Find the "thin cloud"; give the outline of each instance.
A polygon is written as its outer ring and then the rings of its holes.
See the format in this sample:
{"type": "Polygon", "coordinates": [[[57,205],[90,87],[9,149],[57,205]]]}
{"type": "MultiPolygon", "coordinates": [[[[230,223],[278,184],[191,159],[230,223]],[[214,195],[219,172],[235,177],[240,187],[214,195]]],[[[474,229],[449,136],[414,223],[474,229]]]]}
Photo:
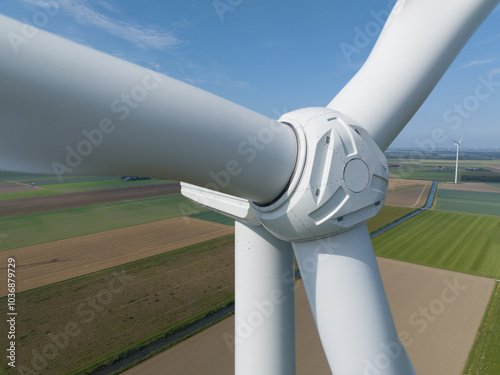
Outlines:
{"type": "MultiPolygon", "coordinates": [[[[130,42],[139,48],[162,50],[166,48],[180,44],[181,40],[171,33],[155,25],[140,25],[130,20],[122,21],[93,9],[86,0],[59,0],[57,3],[61,11],[73,18],[78,22],[84,25],[89,25],[103,29],[110,34],[130,42]]],[[[36,5],[43,8],[54,7],[54,1],[40,0],[22,0],[25,4],[36,5]]],[[[119,12],[114,6],[105,1],[100,1],[96,3],[109,12],[116,13],[119,12]]]]}
{"type": "Polygon", "coordinates": [[[468,62],[470,63],[465,64],[458,68],[459,69],[464,69],[479,65],[483,65],[488,64],[494,61],[495,59],[491,58],[493,59],[479,60],[475,60],[468,62]]]}
{"type": "Polygon", "coordinates": [[[489,75],[491,76],[495,76],[500,74],[500,68],[496,68],[498,69],[495,69],[491,71],[490,71],[489,75]]]}

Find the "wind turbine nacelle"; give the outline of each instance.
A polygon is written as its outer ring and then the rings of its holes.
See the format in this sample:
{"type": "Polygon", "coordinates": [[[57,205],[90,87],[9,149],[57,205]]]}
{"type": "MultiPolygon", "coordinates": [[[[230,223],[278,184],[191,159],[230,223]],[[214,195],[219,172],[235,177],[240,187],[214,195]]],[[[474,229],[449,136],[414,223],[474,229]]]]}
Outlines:
{"type": "Polygon", "coordinates": [[[295,242],[308,241],[341,233],[364,222],[378,213],[384,203],[387,192],[389,175],[386,158],[369,134],[357,123],[343,114],[327,108],[305,108],[285,114],[279,120],[295,129],[298,141],[298,154],[296,167],[288,188],[274,203],[263,206],[251,202],[257,218],[272,234],[283,240],[295,242]]]}

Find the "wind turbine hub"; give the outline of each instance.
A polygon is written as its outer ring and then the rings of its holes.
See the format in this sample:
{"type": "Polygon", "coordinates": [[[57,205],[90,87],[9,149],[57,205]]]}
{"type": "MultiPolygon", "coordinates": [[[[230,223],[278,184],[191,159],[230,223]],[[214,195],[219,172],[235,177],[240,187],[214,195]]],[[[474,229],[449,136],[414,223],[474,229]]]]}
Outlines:
{"type": "Polygon", "coordinates": [[[272,234],[283,240],[295,242],[307,241],[330,236],[343,232],[369,219],[377,214],[385,201],[388,185],[388,169],[385,156],[368,133],[357,123],[343,114],[327,108],[306,108],[285,114],[279,120],[295,129],[299,146],[297,164],[288,189],[277,201],[265,206],[251,203],[257,218],[272,234]]]}
{"type": "Polygon", "coordinates": [[[351,159],[346,165],[344,171],[344,180],[347,187],[351,192],[355,193],[359,193],[363,191],[367,186],[369,182],[370,178],[370,172],[368,166],[360,159],[351,159]]]}

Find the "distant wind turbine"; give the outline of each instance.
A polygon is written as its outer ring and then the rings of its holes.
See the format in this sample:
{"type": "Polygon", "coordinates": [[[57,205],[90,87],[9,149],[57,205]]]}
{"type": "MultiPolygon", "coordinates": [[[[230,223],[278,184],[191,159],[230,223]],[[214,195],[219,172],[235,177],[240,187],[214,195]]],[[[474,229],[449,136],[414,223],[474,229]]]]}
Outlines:
{"type": "Polygon", "coordinates": [[[452,139],[452,140],[455,144],[457,146],[456,163],[455,180],[455,184],[457,183],[458,173],[458,167],[459,151],[460,145],[462,141],[463,137],[458,142],[452,139]]]}

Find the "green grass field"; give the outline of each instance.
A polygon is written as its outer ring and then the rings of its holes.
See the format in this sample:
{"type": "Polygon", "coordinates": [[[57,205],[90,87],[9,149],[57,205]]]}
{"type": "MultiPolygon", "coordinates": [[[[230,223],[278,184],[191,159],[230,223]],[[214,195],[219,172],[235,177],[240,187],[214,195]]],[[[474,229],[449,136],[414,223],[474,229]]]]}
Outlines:
{"type": "Polygon", "coordinates": [[[18,182],[30,184],[34,182],[38,184],[46,182],[57,182],[62,180],[69,181],[73,180],[92,179],[108,179],[113,177],[93,177],[71,176],[63,176],[59,177],[55,175],[37,174],[20,173],[16,172],[10,172],[0,171],[0,183],[18,182]]]}
{"type": "Polygon", "coordinates": [[[384,205],[379,213],[374,217],[368,220],[367,225],[370,233],[382,228],[387,225],[402,217],[407,215],[416,210],[412,208],[398,206],[384,205]]]}
{"type": "Polygon", "coordinates": [[[118,189],[161,184],[169,183],[174,181],[154,179],[133,181],[122,181],[117,177],[113,178],[79,181],[65,181],[60,183],[42,184],[36,185],[41,190],[25,191],[21,192],[5,193],[0,193],[0,200],[18,199],[22,198],[37,197],[51,195],[72,193],[96,191],[111,189],[118,189]]]}
{"type": "Polygon", "coordinates": [[[171,196],[92,206],[34,214],[3,218],[0,218],[0,232],[8,236],[0,241],[0,250],[6,250],[24,246],[36,244],[95,233],[181,216],[207,211],[203,207],[197,206],[180,195],[171,196]]]}
{"type": "MultiPolygon", "coordinates": [[[[399,168],[390,168],[390,174],[395,175],[401,178],[423,180],[454,181],[455,175],[455,160],[420,160],[422,166],[420,166],[416,160],[388,158],[387,160],[389,164],[399,165],[399,168]],[[446,167],[448,169],[441,171],[434,170],[438,166],[446,167]]],[[[499,168],[500,164],[498,160],[460,160],[459,176],[460,180],[464,175],[464,179],[479,179],[483,176],[495,176],[500,179],[500,174],[491,170],[492,167],[499,168]],[[469,168],[480,167],[491,171],[475,171],[477,172],[463,170],[467,167],[469,168]]]]}
{"type": "Polygon", "coordinates": [[[25,198],[40,197],[61,194],[55,191],[41,190],[37,190],[6,193],[0,193],[0,201],[4,200],[19,199],[25,198]]]}
{"type": "Polygon", "coordinates": [[[413,168],[406,168],[398,169],[390,168],[389,173],[392,175],[396,175],[401,178],[407,179],[424,180],[449,181],[454,181],[454,171],[438,172],[434,170],[425,167],[421,168],[417,166],[413,168]]]}
{"type": "Polygon", "coordinates": [[[487,215],[500,216],[500,193],[494,193],[451,190],[442,189],[438,191],[438,196],[436,208],[438,210],[460,212],[487,215]]]}
{"type": "Polygon", "coordinates": [[[376,255],[423,265],[494,278],[500,278],[500,218],[488,216],[480,216],[439,211],[426,211],[373,239],[376,255]]]}
{"type": "Polygon", "coordinates": [[[189,215],[189,216],[194,218],[213,222],[227,225],[231,225],[234,226],[234,219],[232,219],[226,216],[216,212],[212,211],[203,211],[205,212],[201,212],[189,215]]]}
{"type": "MultiPolygon", "coordinates": [[[[33,374],[26,370],[22,372],[19,365],[32,369],[34,364],[41,369],[33,373],[48,375],[64,375],[73,374],[75,369],[83,369],[101,363],[161,336],[196,316],[234,297],[234,236],[230,235],[106,270],[17,294],[16,306],[19,312],[17,319],[16,369],[8,367],[6,355],[0,357],[0,373],[3,369],[6,374],[33,374]]],[[[1,324],[0,331],[1,336],[7,338],[7,324],[1,324]]],[[[0,298],[0,304],[6,307],[8,298],[0,298]]]]}
{"type": "Polygon", "coordinates": [[[468,359],[463,375],[487,375],[500,374],[500,287],[500,283],[497,283],[485,314],[468,359]]]}

